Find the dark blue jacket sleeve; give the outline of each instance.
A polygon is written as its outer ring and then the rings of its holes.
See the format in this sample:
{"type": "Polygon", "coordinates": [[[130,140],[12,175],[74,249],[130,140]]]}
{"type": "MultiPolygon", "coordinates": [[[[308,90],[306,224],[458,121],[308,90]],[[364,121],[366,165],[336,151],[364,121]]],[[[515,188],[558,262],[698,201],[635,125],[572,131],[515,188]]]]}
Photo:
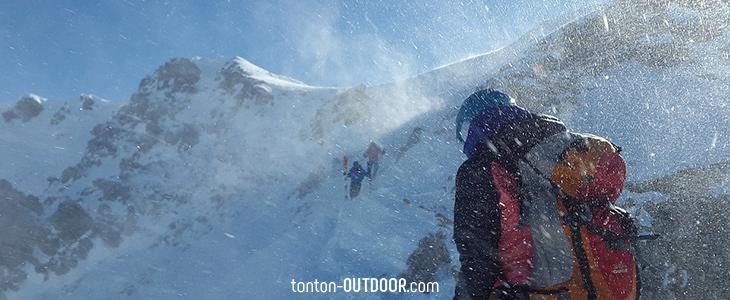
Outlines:
{"type": "Polygon", "coordinates": [[[491,162],[487,159],[476,157],[464,162],[457,173],[454,214],[454,240],[458,249],[461,266],[454,299],[488,299],[495,281],[501,272],[498,261],[500,222],[498,206],[498,194],[494,187],[490,169],[491,162]]]}

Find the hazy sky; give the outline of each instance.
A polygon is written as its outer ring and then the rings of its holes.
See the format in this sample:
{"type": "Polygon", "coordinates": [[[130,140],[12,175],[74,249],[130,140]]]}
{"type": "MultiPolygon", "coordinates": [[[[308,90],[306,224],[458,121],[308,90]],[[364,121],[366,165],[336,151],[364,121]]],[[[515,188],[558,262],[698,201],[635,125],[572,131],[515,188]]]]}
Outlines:
{"type": "Polygon", "coordinates": [[[55,100],[68,100],[82,93],[91,93],[110,99],[127,99],[144,76],[172,57],[232,57],[238,55],[270,71],[286,75],[314,85],[347,86],[362,83],[379,83],[422,72],[467,56],[482,53],[504,46],[546,19],[572,13],[581,7],[605,1],[547,0],[447,1],[443,0],[381,1],[377,0],[343,1],[292,0],[288,1],[146,1],[116,0],[112,1],[60,0],[55,1],[1,0],[0,8],[0,100],[13,100],[31,92],[55,100]]]}

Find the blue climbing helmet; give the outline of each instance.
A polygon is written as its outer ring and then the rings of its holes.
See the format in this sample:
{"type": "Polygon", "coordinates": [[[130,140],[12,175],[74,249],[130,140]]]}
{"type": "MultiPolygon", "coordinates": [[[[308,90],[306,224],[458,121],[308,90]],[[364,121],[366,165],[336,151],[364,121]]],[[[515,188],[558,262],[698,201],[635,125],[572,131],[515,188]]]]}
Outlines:
{"type": "Polygon", "coordinates": [[[463,103],[458,113],[456,121],[456,135],[458,140],[463,143],[464,140],[461,134],[461,129],[464,123],[470,122],[477,114],[485,109],[494,107],[514,105],[515,103],[514,99],[499,91],[492,89],[485,89],[476,92],[469,96],[463,103]]]}

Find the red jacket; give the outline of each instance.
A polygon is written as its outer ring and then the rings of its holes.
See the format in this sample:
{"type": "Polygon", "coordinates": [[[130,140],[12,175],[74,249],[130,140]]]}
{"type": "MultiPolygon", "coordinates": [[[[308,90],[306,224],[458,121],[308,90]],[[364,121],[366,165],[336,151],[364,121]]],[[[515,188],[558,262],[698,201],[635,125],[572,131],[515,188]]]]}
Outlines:
{"type": "Polygon", "coordinates": [[[384,155],[385,151],[374,143],[371,143],[366,151],[363,155],[363,157],[367,157],[369,163],[370,162],[374,162],[378,160],[380,155],[384,155]]]}

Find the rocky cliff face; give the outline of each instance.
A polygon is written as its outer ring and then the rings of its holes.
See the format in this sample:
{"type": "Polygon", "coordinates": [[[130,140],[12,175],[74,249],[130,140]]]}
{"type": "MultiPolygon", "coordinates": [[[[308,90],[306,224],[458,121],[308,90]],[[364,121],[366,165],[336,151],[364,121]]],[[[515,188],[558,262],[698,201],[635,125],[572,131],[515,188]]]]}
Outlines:
{"type": "Polygon", "coordinates": [[[686,169],[635,185],[630,185],[629,190],[636,193],[658,193],[666,198],[658,203],[650,202],[639,206],[653,216],[650,229],[663,235],[657,240],[643,243],[641,250],[643,261],[642,280],[645,286],[644,293],[651,299],[687,298],[724,299],[728,292],[728,287],[724,283],[730,276],[730,255],[726,246],[730,239],[729,217],[726,212],[730,209],[730,195],[721,191],[721,187],[726,187],[730,177],[730,162],[726,161],[710,165],[686,169]]]}
{"type": "Polygon", "coordinates": [[[31,94],[18,100],[12,108],[2,113],[5,122],[10,122],[17,119],[23,122],[27,122],[33,118],[39,115],[43,110],[43,104],[47,99],[40,97],[36,95],[31,94]]]}
{"type": "MultiPolygon", "coordinates": [[[[219,219],[228,207],[223,203],[231,201],[231,187],[211,184],[211,177],[221,170],[216,168],[223,163],[237,162],[233,158],[216,155],[218,149],[227,148],[225,141],[235,122],[247,117],[254,107],[273,106],[272,89],[252,73],[247,62],[236,58],[217,69],[215,64],[187,59],[173,59],[142,80],[137,92],[109,120],[97,119],[98,124],[89,129],[90,135],[82,151],[83,155],[77,161],[48,179],[42,192],[35,196],[18,191],[9,180],[0,182],[0,194],[5,199],[1,221],[15,230],[4,231],[1,281],[5,291],[17,290],[28,275],[61,276],[69,272],[96,247],[116,248],[127,238],[151,227],[142,227],[146,219],[160,228],[148,246],[177,244],[184,233],[205,229],[210,219],[219,219]],[[195,211],[186,218],[176,218],[175,214],[186,209],[195,211]],[[203,140],[206,149],[195,149],[203,140]],[[205,74],[200,66],[211,68],[205,74]],[[205,193],[205,197],[193,196],[197,193],[205,193]],[[189,182],[201,184],[194,187],[189,182]]],[[[50,129],[75,120],[77,111],[93,111],[100,100],[94,96],[82,95],[78,103],[64,103],[47,119],[50,129]]],[[[27,122],[42,113],[44,98],[29,96],[20,100],[4,114],[6,122],[27,122]]],[[[255,176],[256,170],[238,169],[239,176],[255,176]]]]}

